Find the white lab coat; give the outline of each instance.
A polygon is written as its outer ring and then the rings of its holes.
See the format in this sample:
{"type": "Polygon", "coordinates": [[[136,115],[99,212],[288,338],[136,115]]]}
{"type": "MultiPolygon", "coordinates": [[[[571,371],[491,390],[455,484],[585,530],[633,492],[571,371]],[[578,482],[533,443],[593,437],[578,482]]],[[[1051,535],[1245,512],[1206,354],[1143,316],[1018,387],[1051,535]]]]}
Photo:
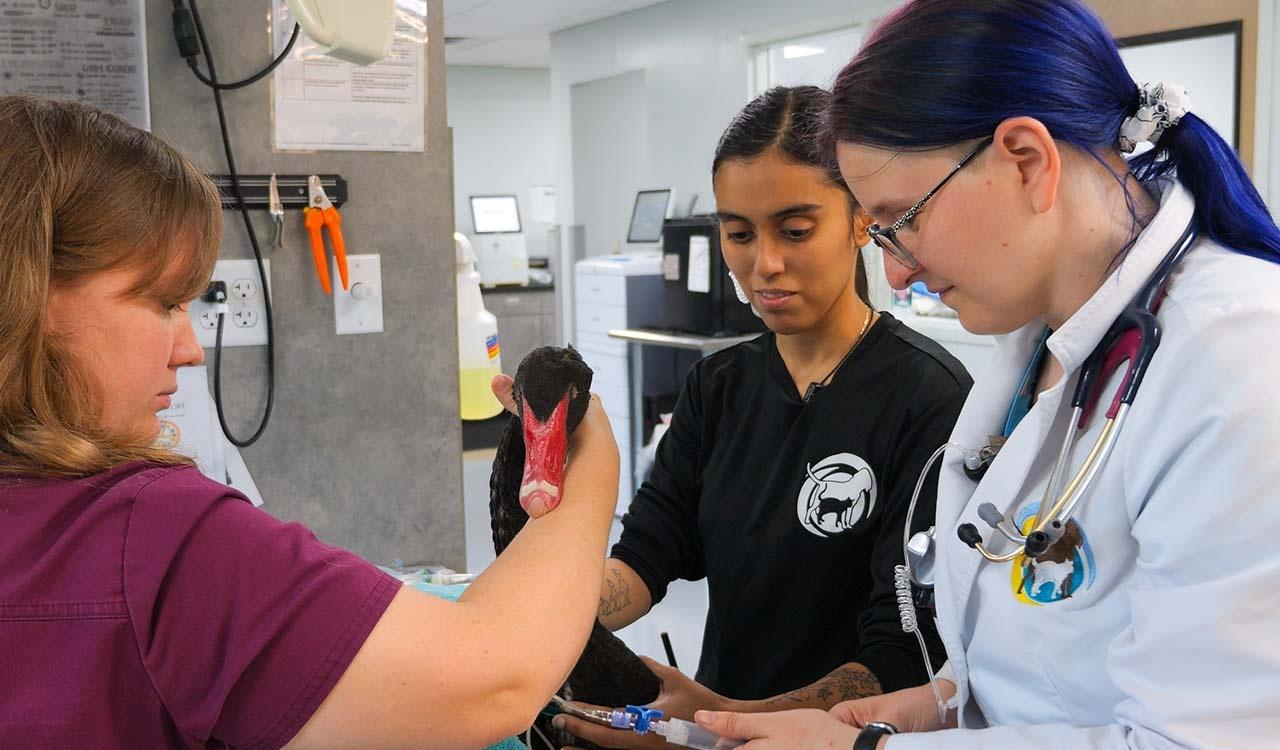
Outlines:
{"type": "MultiPolygon", "coordinates": [[[[958,684],[962,729],[892,738],[889,748],[1280,748],[1280,410],[1280,266],[1233,253],[1202,238],[1180,265],[1158,316],[1164,334],[1113,454],[1094,489],[1074,515],[1088,540],[1067,560],[1048,561],[1034,576],[1033,592],[1055,599],[1075,582],[1068,598],[1037,606],[1014,596],[1014,566],[985,562],[955,536],[958,524],[974,522],[997,554],[1013,548],[977,517],[977,506],[988,501],[1004,512],[1039,502],[1069,420],[1076,373],[1106,330],[1180,236],[1192,216],[1193,198],[1180,184],[1166,182],[1159,211],[1112,277],[1047,342],[1069,377],[1041,395],[977,486],[963,474],[958,450],[950,449],[944,460],[937,499],[937,617],[950,662],[941,670],[958,684]]],[[[1044,327],[1037,322],[1002,338],[991,365],[975,385],[953,432],[953,443],[978,448],[1002,430],[1011,399],[1044,327]]],[[[1073,474],[1097,436],[1119,375],[1104,386],[1103,402],[1067,464],[1073,474]]]]}

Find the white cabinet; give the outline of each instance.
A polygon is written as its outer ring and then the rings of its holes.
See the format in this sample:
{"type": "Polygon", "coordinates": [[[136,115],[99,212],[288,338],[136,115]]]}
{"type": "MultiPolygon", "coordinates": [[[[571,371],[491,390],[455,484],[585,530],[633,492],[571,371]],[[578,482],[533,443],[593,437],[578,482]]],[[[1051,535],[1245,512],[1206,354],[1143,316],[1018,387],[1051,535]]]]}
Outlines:
{"type": "Polygon", "coordinates": [[[622,515],[631,500],[632,452],[631,396],[626,342],[608,337],[609,330],[653,326],[660,318],[662,285],[660,254],[654,253],[635,253],[595,257],[579,261],[575,268],[574,291],[575,332],[572,343],[593,370],[593,390],[600,395],[614,432],[621,458],[617,514],[622,515]]]}

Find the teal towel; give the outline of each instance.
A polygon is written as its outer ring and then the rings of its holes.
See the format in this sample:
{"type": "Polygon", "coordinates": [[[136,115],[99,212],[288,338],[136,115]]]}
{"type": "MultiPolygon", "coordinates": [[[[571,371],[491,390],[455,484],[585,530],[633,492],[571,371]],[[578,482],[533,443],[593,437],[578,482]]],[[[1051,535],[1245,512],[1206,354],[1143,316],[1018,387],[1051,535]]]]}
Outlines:
{"type": "MultiPolygon", "coordinates": [[[[452,601],[456,601],[466,589],[466,584],[441,585],[424,582],[411,583],[414,588],[437,597],[452,601]]],[[[513,737],[491,746],[486,750],[526,750],[524,743],[513,737]]]]}
{"type": "Polygon", "coordinates": [[[451,601],[457,601],[466,589],[468,584],[456,584],[446,585],[434,584],[427,582],[415,582],[410,584],[416,589],[432,595],[441,598],[451,601]]]}

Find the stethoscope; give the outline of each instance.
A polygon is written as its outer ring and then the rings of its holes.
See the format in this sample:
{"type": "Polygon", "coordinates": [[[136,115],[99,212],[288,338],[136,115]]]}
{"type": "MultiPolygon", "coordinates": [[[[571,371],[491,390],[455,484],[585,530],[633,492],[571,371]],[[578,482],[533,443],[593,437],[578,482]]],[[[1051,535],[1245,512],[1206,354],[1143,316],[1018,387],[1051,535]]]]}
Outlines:
{"type": "MultiPolygon", "coordinates": [[[[1114,447],[1150,363],[1160,343],[1161,328],[1156,317],[1172,274],[1198,238],[1191,222],[1133,300],[1121,312],[1082,366],[1072,400],[1074,429],[1068,429],[1049,477],[1041,507],[1056,494],[1056,499],[1027,535],[1021,534],[1013,521],[989,502],[978,507],[979,518],[1017,546],[1003,555],[990,551],[975,523],[962,523],[957,529],[958,538],[993,563],[1009,562],[1022,555],[1032,558],[1045,554],[1064,534],[1068,523],[1097,480],[1114,447]],[[1085,430],[1101,397],[1102,387],[1125,361],[1129,365],[1106,413],[1106,423],[1079,468],[1061,493],[1057,491],[1080,433],[1085,430]]],[[[937,448],[920,474],[909,508],[904,531],[904,564],[895,570],[895,583],[903,630],[916,634],[924,653],[924,642],[916,626],[915,607],[933,607],[935,528],[910,535],[911,521],[925,477],[949,446],[961,449],[964,473],[979,482],[999,453],[1000,445],[991,444],[976,450],[949,443],[937,448]]],[[[934,683],[941,715],[946,713],[934,683]]]]}
{"type": "Polygon", "coordinates": [[[1093,487],[1114,447],[1150,363],[1160,343],[1161,331],[1156,315],[1164,298],[1171,275],[1197,239],[1193,221],[1187,227],[1135,298],[1122,311],[1082,366],[1072,401],[1072,421],[1077,427],[1067,432],[1052,470],[1041,506],[1057,493],[1057,498],[1028,534],[1022,535],[1010,519],[989,502],[978,507],[978,517],[1018,546],[1008,553],[995,554],[984,543],[977,527],[970,522],[957,527],[958,538],[991,562],[1008,562],[1021,555],[1034,558],[1045,554],[1064,534],[1069,520],[1093,487]],[[1106,413],[1106,422],[1083,462],[1064,490],[1057,491],[1079,434],[1085,430],[1100,399],[1103,386],[1121,364],[1126,362],[1127,369],[1106,413]]]}

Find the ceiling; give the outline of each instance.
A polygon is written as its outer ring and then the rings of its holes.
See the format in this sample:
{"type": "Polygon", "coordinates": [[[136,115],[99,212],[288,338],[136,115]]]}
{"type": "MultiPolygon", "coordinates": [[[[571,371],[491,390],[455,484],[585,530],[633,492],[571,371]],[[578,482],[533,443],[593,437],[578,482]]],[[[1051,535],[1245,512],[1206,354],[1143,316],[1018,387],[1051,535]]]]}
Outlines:
{"type": "Polygon", "coordinates": [[[518,67],[548,67],[550,63],[550,34],[559,31],[660,3],[666,0],[444,0],[444,27],[446,37],[458,39],[446,45],[446,64],[518,67]]]}

